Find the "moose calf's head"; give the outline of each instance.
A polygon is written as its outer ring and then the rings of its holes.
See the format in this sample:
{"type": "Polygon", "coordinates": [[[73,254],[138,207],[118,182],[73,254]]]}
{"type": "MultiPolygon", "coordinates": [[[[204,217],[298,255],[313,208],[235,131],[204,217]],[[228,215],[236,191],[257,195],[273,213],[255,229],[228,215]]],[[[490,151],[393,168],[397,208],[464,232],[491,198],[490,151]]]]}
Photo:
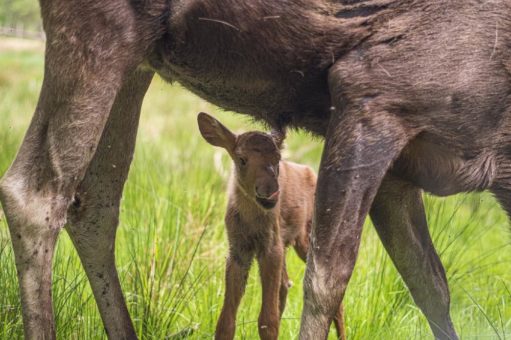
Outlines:
{"type": "Polygon", "coordinates": [[[256,131],[253,131],[237,135],[232,132],[217,120],[211,116],[205,113],[199,113],[198,118],[199,130],[206,141],[211,144],[226,149],[234,162],[234,175],[237,184],[240,188],[249,198],[253,198],[259,205],[266,209],[270,209],[274,208],[278,201],[279,193],[279,184],[278,180],[279,172],[279,164],[281,156],[280,151],[285,135],[283,131],[274,131],[270,134],[256,131]]]}

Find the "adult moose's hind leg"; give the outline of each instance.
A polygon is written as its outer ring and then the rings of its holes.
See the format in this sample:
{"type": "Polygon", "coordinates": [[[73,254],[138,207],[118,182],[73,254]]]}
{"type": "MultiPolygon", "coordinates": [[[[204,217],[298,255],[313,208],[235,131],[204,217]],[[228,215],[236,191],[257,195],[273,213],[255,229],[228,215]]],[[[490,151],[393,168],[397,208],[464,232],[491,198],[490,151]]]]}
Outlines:
{"type": "Polygon", "coordinates": [[[303,340],[327,339],[329,326],[342,300],[356,261],[363,223],[379,186],[390,165],[414,133],[402,121],[378,102],[379,97],[371,98],[350,99],[340,95],[345,94],[345,83],[338,74],[340,65],[334,65],[329,74],[330,91],[334,108],[329,124],[319,172],[316,193],[316,203],[310,249],[307,260],[307,269],[304,281],[304,305],[300,335],[303,340]]]}
{"type": "Polygon", "coordinates": [[[153,76],[153,72],[134,71],[125,81],[114,103],[98,147],[83,180],[77,188],[75,202],[68,210],[69,223],[66,228],[76,248],[88,277],[108,336],[112,339],[124,339],[137,338],[124,300],[115,265],[115,239],[118,222],[119,206],[125,181],[127,177],[134,149],[142,101],[153,76]]]}
{"type": "Polygon", "coordinates": [[[443,266],[436,252],[429,233],[420,190],[408,183],[388,175],[382,183],[371,208],[370,215],[381,240],[393,262],[409,289],[415,302],[424,313],[434,334],[436,339],[458,339],[452,323],[449,312],[450,301],[448,285],[443,266]]]}
{"type": "Polygon", "coordinates": [[[20,288],[25,335],[27,339],[51,339],[55,337],[51,296],[51,265],[54,245],[60,229],[65,225],[67,208],[72,202],[77,185],[81,182],[98,143],[115,97],[127,72],[141,62],[143,45],[137,38],[134,28],[135,23],[134,12],[127,1],[107,1],[100,6],[93,2],[55,1],[41,1],[43,21],[47,36],[44,80],[37,108],[29,128],[15,160],[0,182],[0,197],[8,222],[14,250],[20,288]]]}

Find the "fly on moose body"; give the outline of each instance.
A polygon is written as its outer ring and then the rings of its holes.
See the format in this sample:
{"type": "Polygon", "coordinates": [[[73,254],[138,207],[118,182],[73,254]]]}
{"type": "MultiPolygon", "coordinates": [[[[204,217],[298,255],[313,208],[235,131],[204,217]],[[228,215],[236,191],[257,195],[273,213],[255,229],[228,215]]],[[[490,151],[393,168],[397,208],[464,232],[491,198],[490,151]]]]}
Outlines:
{"type": "MultiPolygon", "coordinates": [[[[216,339],[234,339],[236,314],[243,294],[252,262],[255,256],[259,264],[263,294],[262,306],[259,318],[258,328],[261,339],[278,339],[280,319],[285,307],[288,289],[290,285],[285,262],[285,250],[291,244],[301,259],[306,262],[313,214],[316,175],[310,167],[282,160],[280,151],[285,137],[284,130],[275,130],[270,134],[254,131],[236,135],[230,131],[216,119],[205,113],[199,113],[198,123],[201,134],[208,143],[226,149],[234,163],[228,190],[228,204],[225,220],[229,244],[229,253],[226,263],[226,288],[223,307],[216,329],[216,339]]],[[[337,330],[339,338],[345,339],[343,320],[343,310],[341,303],[333,321],[337,330]]]]}

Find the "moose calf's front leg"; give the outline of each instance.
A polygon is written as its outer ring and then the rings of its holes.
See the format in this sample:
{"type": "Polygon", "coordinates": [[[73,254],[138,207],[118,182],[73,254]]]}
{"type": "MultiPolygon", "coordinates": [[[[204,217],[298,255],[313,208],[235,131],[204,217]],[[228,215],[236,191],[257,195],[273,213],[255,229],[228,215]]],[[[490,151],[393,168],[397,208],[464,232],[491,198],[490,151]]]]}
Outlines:
{"type": "MultiPolygon", "coordinates": [[[[356,260],[363,224],[379,185],[391,163],[399,153],[408,139],[406,130],[399,120],[383,108],[374,107],[366,100],[346,106],[344,110],[334,109],[327,133],[318,179],[316,195],[316,206],[306,273],[304,281],[304,305],[300,335],[300,339],[315,340],[327,338],[329,326],[341,302],[356,260]]],[[[346,100],[335,95],[340,92],[335,75],[331,73],[329,80],[334,106],[339,108],[346,100]]]]}
{"type": "Polygon", "coordinates": [[[223,307],[216,328],[215,335],[215,339],[220,340],[233,340],[235,332],[236,315],[242,296],[243,296],[253,256],[253,254],[237,254],[232,251],[227,259],[226,264],[226,269],[225,278],[226,284],[223,307]]]}
{"type": "Polygon", "coordinates": [[[260,338],[264,340],[274,340],[278,339],[281,310],[280,305],[281,280],[284,263],[284,248],[279,239],[276,244],[271,246],[262,253],[258,257],[262,287],[262,306],[258,322],[260,338]]]}

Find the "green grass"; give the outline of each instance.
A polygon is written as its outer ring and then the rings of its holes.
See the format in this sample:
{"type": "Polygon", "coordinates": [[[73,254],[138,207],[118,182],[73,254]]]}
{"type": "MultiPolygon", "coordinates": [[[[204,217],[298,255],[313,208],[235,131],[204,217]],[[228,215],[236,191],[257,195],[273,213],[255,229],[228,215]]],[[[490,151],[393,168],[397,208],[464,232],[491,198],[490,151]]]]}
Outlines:
{"type": "MultiPolygon", "coordinates": [[[[230,127],[240,130],[253,129],[254,125],[243,116],[222,112],[178,87],[169,85],[156,78],[145,100],[135,159],[124,195],[116,248],[117,263],[126,299],[139,336],[148,339],[180,338],[207,339],[212,337],[221,305],[223,290],[223,265],[227,247],[222,223],[225,204],[225,183],[230,164],[225,153],[208,145],[200,137],[194,120],[198,111],[212,112],[230,127]]],[[[446,268],[452,294],[452,317],[462,339],[511,339],[511,253],[508,220],[490,194],[470,194],[444,199],[426,197],[428,217],[435,243],[446,268]]],[[[382,247],[371,224],[367,222],[364,231],[360,254],[345,300],[347,332],[350,339],[415,339],[432,338],[426,321],[412,301],[408,292],[382,247]]],[[[41,51],[1,51],[0,59],[0,175],[5,171],[14,157],[35,106],[42,78],[43,58],[41,51]]],[[[62,339],[93,339],[106,338],[87,280],[65,230],[61,235],[54,262],[54,299],[58,337],[62,339]]],[[[0,221],[0,339],[22,338],[22,325],[13,257],[6,223],[4,217],[0,221]]],[[[282,339],[297,339],[302,302],[301,283],[305,266],[291,250],[287,255],[289,274],[295,284],[291,289],[280,333],[282,339]]],[[[257,268],[253,268],[238,317],[237,339],[257,339],[257,318],[260,302],[257,268]]],[[[286,158],[317,167],[322,145],[305,134],[293,133],[287,140],[286,158]]]]}

